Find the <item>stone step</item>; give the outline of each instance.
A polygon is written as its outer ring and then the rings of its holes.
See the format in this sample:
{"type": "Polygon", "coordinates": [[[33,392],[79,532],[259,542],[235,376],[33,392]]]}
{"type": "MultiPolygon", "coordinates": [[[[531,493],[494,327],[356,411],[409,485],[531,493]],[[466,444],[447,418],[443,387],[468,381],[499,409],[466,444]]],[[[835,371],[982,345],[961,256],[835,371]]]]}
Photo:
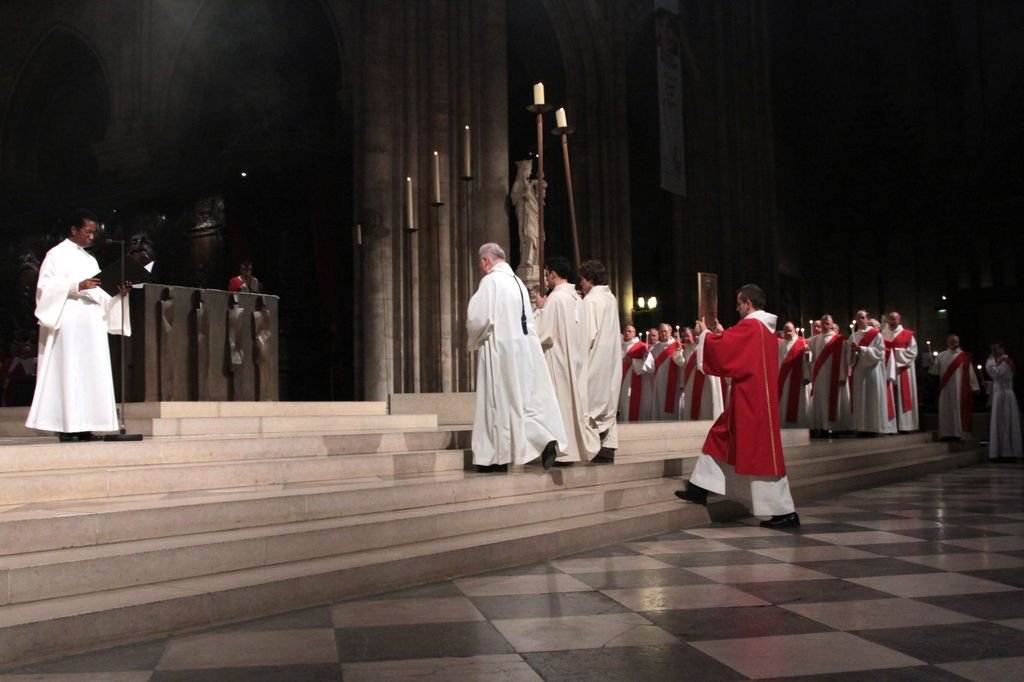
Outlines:
{"type": "Polygon", "coordinates": [[[838,453],[847,453],[873,451],[878,449],[903,447],[936,442],[934,434],[927,432],[880,436],[873,438],[863,438],[847,437],[828,440],[824,439],[817,439],[809,440],[805,446],[786,447],[786,453],[787,461],[790,457],[797,458],[808,456],[815,457],[838,453]]]}
{"type": "MultiPolygon", "coordinates": [[[[640,458],[647,455],[666,454],[683,457],[694,457],[699,454],[707,435],[707,428],[697,433],[679,433],[673,434],[670,429],[666,435],[643,436],[634,432],[625,437],[620,432],[619,447],[616,453],[616,457],[640,458]]],[[[803,447],[810,442],[806,430],[782,430],[782,442],[788,456],[789,449],[803,447]]],[[[691,422],[690,424],[698,423],[710,427],[711,422],[691,422]]]]}
{"type": "Polygon", "coordinates": [[[12,665],[51,655],[56,647],[64,654],[290,610],[320,603],[548,559],[628,539],[707,523],[707,512],[701,507],[670,501],[594,513],[385,548],[127,588],[0,607],[0,665],[12,665]]]}
{"type": "Polygon", "coordinates": [[[787,458],[787,473],[792,478],[806,479],[829,474],[868,469],[889,464],[897,464],[902,461],[910,462],[934,456],[945,456],[949,454],[949,448],[943,443],[918,443],[901,447],[892,447],[824,455],[794,459],[787,458]]]}
{"type": "Polygon", "coordinates": [[[56,439],[35,439],[4,445],[0,459],[0,473],[162,464],[361,454],[392,453],[460,447],[454,432],[433,428],[417,430],[391,431],[368,431],[339,434],[279,434],[236,436],[159,437],[135,441],[112,443],[100,442],[55,444],[56,439]]]}
{"type": "Polygon", "coordinates": [[[546,523],[555,520],[672,500],[676,482],[669,479],[651,479],[597,487],[556,491],[448,504],[431,507],[236,530],[15,555],[0,558],[0,584],[6,584],[6,594],[0,589],[0,603],[20,603],[279,564],[505,528],[513,520],[516,525],[546,523]]]}
{"type": "Polygon", "coordinates": [[[827,474],[805,478],[795,477],[791,480],[792,493],[798,505],[809,500],[829,497],[854,490],[884,485],[954,468],[976,464],[982,460],[977,450],[955,450],[939,454],[932,454],[923,457],[893,462],[882,465],[827,474]]]}
{"type": "Polygon", "coordinates": [[[17,472],[0,474],[0,488],[4,504],[21,504],[62,500],[82,500],[130,495],[164,494],[202,490],[228,489],[249,486],[287,485],[301,482],[332,481],[364,477],[396,476],[462,470],[466,455],[460,450],[427,451],[324,457],[303,457],[275,458],[253,461],[204,462],[83,469],[63,469],[58,476],[53,472],[17,472]]]}
{"type": "MultiPolygon", "coordinates": [[[[401,430],[437,427],[437,416],[425,414],[417,415],[355,414],[357,415],[213,416],[158,417],[127,417],[126,428],[129,433],[141,434],[146,437],[242,434],[309,433],[331,433],[386,429],[401,430]]],[[[8,419],[0,421],[0,437],[53,436],[46,432],[36,431],[25,426],[22,420],[8,419]]]]}
{"type": "MultiPolygon", "coordinates": [[[[363,416],[388,414],[386,401],[317,402],[309,401],[281,402],[249,401],[160,401],[156,402],[134,402],[125,404],[125,417],[131,418],[237,417],[284,416],[363,416]]],[[[2,407],[0,411],[0,421],[25,421],[29,411],[29,407],[2,407]]]]}
{"type": "Polygon", "coordinates": [[[0,555],[45,551],[174,536],[186,533],[204,533],[359,515],[545,492],[619,484],[678,475],[677,463],[658,461],[614,466],[576,466],[546,474],[537,466],[514,468],[510,475],[477,474],[460,470],[389,478],[373,477],[348,480],[248,487],[158,495],[113,496],[101,499],[0,506],[0,555]]]}

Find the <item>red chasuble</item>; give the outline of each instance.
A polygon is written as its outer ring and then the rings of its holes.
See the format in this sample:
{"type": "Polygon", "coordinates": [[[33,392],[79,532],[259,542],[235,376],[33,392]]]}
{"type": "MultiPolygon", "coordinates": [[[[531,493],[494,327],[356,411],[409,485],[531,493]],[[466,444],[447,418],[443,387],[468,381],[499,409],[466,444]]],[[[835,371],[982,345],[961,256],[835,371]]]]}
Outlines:
{"type": "Polygon", "coordinates": [[[744,475],[777,477],[785,475],[785,469],[780,431],[778,394],[778,342],[770,329],[756,318],[749,316],[720,334],[704,334],[702,367],[707,374],[732,379],[731,399],[712,427],[703,446],[704,453],[734,466],[736,472],[744,475]]]}
{"type": "MultiPolygon", "coordinates": [[[[669,365],[665,399],[663,409],[664,412],[673,412],[676,410],[678,398],[678,366],[672,361],[669,365]]],[[[665,347],[662,351],[655,359],[655,376],[662,364],[672,358],[678,345],[678,341],[674,340],[665,347]]]]}
{"type": "Polygon", "coordinates": [[[684,371],[684,386],[689,383],[691,376],[694,376],[692,395],[688,397],[687,402],[690,408],[690,418],[697,421],[700,415],[703,397],[703,392],[705,384],[705,374],[696,369],[696,364],[697,354],[695,350],[690,355],[685,364],[684,371]]]}

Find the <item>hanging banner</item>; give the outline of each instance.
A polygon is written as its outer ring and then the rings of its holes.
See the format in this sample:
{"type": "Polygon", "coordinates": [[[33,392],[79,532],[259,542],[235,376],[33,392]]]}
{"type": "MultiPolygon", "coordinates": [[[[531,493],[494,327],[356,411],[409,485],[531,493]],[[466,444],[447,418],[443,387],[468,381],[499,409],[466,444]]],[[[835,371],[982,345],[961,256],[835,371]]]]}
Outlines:
{"type": "Polygon", "coordinates": [[[660,131],[660,146],[661,188],[682,196],[686,196],[685,157],[685,146],[682,103],[682,61],[679,28],[678,0],[655,0],[655,23],[660,131]]]}

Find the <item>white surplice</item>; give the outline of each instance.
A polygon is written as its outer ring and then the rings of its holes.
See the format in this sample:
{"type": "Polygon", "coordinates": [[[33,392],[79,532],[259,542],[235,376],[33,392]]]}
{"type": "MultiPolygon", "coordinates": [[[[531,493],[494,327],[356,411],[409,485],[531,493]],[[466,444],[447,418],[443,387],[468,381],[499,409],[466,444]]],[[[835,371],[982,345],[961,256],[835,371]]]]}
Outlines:
{"type": "Polygon", "coordinates": [[[780,382],[780,420],[783,428],[810,428],[810,389],[811,365],[809,359],[809,354],[801,352],[799,357],[793,361],[792,368],[783,380],[781,373],[783,364],[794,345],[800,341],[807,342],[801,337],[795,335],[790,339],[782,339],[779,348],[780,382]],[[789,398],[792,390],[797,392],[796,419],[792,421],[788,421],[789,398]],[[799,382],[799,387],[793,388],[794,382],[799,382]]]}
{"type": "Polygon", "coordinates": [[[78,292],[79,283],[98,274],[100,268],[95,258],[80,246],[67,239],[48,251],[41,265],[36,292],[36,315],[39,325],[39,357],[36,387],[26,426],[35,429],[55,432],[116,431],[119,427],[116,409],[108,340],[107,335],[122,333],[122,302],[124,311],[124,333],[129,336],[128,302],[119,295],[112,297],[99,287],[78,292]]]}
{"type": "Polygon", "coordinates": [[[549,370],[568,439],[566,449],[559,451],[558,462],[590,461],[600,449],[600,439],[598,433],[591,424],[588,413],[586,320],[583,304],[572,284],[564,283],[555,287],[540,310],[536,311],[537,331],[549,370]]]}
{"type": "MultiPolygon", "coordinates": [[[[970,407],[962,405],[962,372],[967,371],[971,391],[977,392],[980,388],[975,370],[969,361],[955,370],[939,395],[938,417],[939,421],[939,436],[961,439],[965,434],[962,424],[962,411],[970,407]]],[[[941,378],[952,364],[964,352],[959,348],[955,351],[946,350],[939,353],[930,369],[930,373],[941,378]]]]}
{"type": "MultiPolygon", "coordinates": [[[[819,363],[819,359],[837,332],[830,331],[826,333],[813,336],[807,342],[811,350],[809,358],[812,376],[811,428],[816,430],[845,431],[850,429],[852,422],[849,391],[847,384],[848,364],[848,354],[844,346],[837,356],[829,356],[819,363]],[[836,396],[835,414],[831,412],[831,394],[834,389],[836,396]],[[838,362],[835,383],[832,378],[834,361],[838,362]],[[815,375],[815,368],[819,369],[815,375]]],[[[841,339],[834,342],[844,344],[845,340],[841,339]]]]}
{"type": "Polygon", "coordinates": [[[884,433],[887,420],[885,357],[884,337],[878,331],[866,345],[860,345],[863,338],[870,328],[854,331],[850,336],[852,343],[850,361],[852,368],[850,392],[854,431],[869,433],[884,433]]]}
{"type": "Polygon", "coordinates": [[[998,458],[1019,458],[1023,456],[1019,405],[1013,390],[1014,368],[1012,361],[1005,355],[998,360],[990,356],[986,362],[986,371],[992,380],[991,397],[991,416],[989,438],[989,457],[993,459],[998,458]]]}
{"type": "Polygon", "coordinates": [[[587,381],[588,411],[593,427],[599,434],[607,432],[602,445],[612,449],[617,448],[616,413],[618,409],[622,363],[621,336],[617,301],[607,285],[594,285],[583,300],[586,322],[586,331],[588,352],[587,361],[587,381]]]}
{"type": "MultiPolygon", "coordinates": [[[[906,348],[892,348],[892,357],[894,362],[896,376],[893,390],[896,413],[898,431],[917,431],[919,427],[919,412],[916,376],[916,363],[919,352],[916,337],[912,332],[908,332],[910,340],[906,348]],[[904,382],[907,386],[907,398],[905,401],[903,388],[904,382]]],[[[887,325],[883,328],[882,333],[886,340],[891,341],[905,331],[901,324],[894,330],[887,325]]]]}
{"type": "Polygon", "coordinates": [[[652,400],[652,393],[646,389],[647,382],[644,380],[654,371],[654,360],[650,353],[646,351],[641,358],[631,358],[627,355],[636,345],[643,343],[637,336],[629,341],[624,341],[621,345],[624,368],[621,372],[622,379],[620,386],[618,412],[618,420],[623,422],[642,421],[650,412],[652,400]],[[635,412],[635,419],[630,415],[635,412]],[[635,402],[636,409],[632,408],[635,402]]]}
{"type": "Polygon", "coordinates": [[[696,352],[699,344],[680,344],[672,360],[680,367],[680,386],[683,395],[680,418],[684,421],[714,421],[724,410],[724,401],[721,378],[704,374],[697,367],[696,352]],[[694,401],[700,402],[694,417],[694,401]],[[697,389],[698,381],[701,383],[699,394],[697,389]]]}
{"type": "Polygon", "coordinates": [[[651,355],[654,361],[654,368],[652,381],[650,385],[652,389],[652,400],[650,406],[649,420],[661,421],[670,420],[675,421],[679,419],[679,391],[682,387],[682,369],[674,359],[675,352],[680,344],[676,339],[672,338],[668,341],[655,343],[651,347],[651,355]],[[672,374],[676,377],[675,389],[670,389],[669,385],[672,374]],[[671,396],[666,394],[672,390],[671,396]],[[663,358],[660,363],[658,358],[663,358]]]}
{"type": "Polygon", "coordinates": [[[551,381],[530,311],[529,293],[507,263],[499,262],[482,279],[478,289],[469,302],[467,318],[468,349],[478,351],[476,399],[472,437],[473,462],[478,465],[523,464],[537,458],[549,442],[557,440],[559,449],[566,448],[566,437],[551,381]]]}

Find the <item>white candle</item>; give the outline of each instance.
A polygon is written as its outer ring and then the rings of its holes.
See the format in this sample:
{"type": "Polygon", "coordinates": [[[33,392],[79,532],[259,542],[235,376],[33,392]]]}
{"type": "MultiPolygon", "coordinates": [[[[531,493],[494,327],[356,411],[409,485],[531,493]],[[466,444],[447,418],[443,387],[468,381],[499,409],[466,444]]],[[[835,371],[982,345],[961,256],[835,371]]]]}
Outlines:
{"type": "Polygon", "coordinates": [[[432,181],[432,186],[433,190],[432,203],[437,204],[442,203],[441,198],[440,165],[438,150],[433,152],[432,181]]]}
{"type": "Polygon", "coordinates": [[[544,87],[543,83],[536,83],[533,87],[533,91],[534,105],[541,105],[545,104],[544,87]]]}
{"type": "Polygon", "coordinates": [[[556,110],[556,126],[559,128],[567,128],[567,120],[565,110],[564,108],[560,108],[556,110]]]}
{"type": "Polygon", "coordinates": [[[406,177],[406,229],[411,231],[415,230],[413,211],[413,187],[411,177],[406,177]]]}
{"type": "Polygon", "coordinates": [[[463,133],[463,172],[462,177],[467,178],[472,177],[471,150],[470,125],[465,125],[463,133]]]}

